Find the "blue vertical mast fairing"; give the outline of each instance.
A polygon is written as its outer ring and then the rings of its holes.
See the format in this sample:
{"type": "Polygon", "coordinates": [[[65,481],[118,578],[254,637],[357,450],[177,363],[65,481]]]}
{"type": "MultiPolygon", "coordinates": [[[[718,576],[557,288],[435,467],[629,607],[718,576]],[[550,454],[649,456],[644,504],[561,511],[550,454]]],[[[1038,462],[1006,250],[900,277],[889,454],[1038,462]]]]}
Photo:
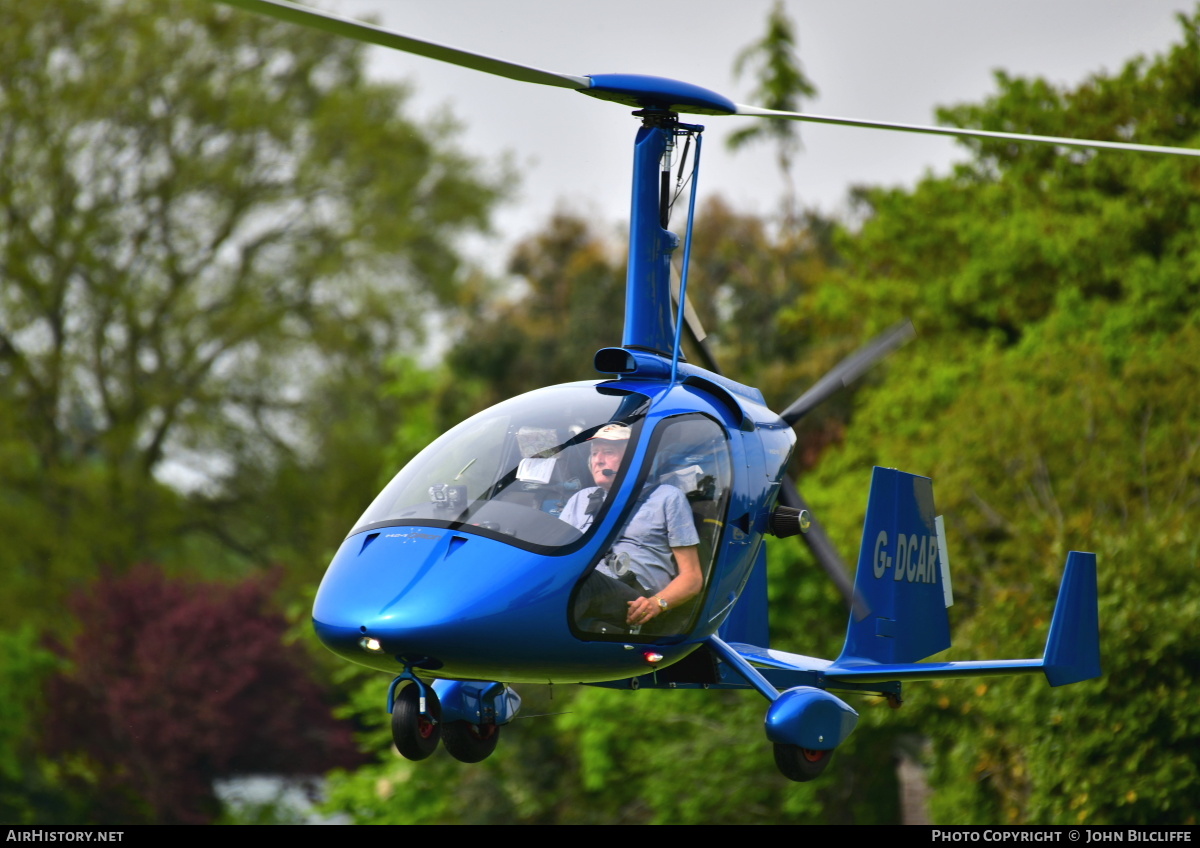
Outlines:
{"type": "MultiPolygon", "coordinates": [[[[663,157],[674,144],[674,136],[680,128],[677,112],[720,115],[734,114],[737,105],[727,98],[701,87],[666,78],[624,74],[591,75],[591,86],[581,93],[640,107],[640,111],[634,113],[644,121],[635,138],[629,250],[623,346],[671,355],[675,342],[672,316],[670,287],[671,257],[679,242],[678,236],[666,229],[667,183],[662,177],[669,167],[663,157]]],[[[699,127],[683,127],[694,131],[699,127]]]]}

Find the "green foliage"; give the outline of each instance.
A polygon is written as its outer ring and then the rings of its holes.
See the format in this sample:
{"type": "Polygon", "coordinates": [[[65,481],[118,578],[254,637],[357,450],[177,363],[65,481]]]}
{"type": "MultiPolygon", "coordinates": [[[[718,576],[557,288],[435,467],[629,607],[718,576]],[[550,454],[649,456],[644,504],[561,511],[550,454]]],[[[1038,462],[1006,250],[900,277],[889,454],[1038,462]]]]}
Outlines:
{"type": "Polygon", "coordinates": [[[17,752],[30,741],[27,729],[41,708],[39,695],[43,678],[58,666],[57,658],[47,649],[38,645],[37,634],[33,627],[25,625],[16,630],[0,632],[0,679],[7,696],[0,703],[0,777],[5,783],[16,782],[21,778],[23,765],[17,752]]]}
{"type": "MultiPolygon", "coordinates": [[[[935,815],[947,822],[1165,823],[1185,821],[1195,806],[1196,711],[1182,698],[1198,655],[1185,636],[1194,620],[1200,597],[1192,587],[1198,552],[1186,529],[1196,522],[1199,429],[1186,402],[1197,377],[1198,332],[1192,327],[1132,356],[1128,364],[1114,373],[1102,365],[1088,341],[1052,336],[993,357],[944,411],[908,402],[902,413],[944,422],[938,439],[901,448],[880,431],[872,434],[884,457],[905,454],[909,465],[936,477],[940,507],[948,516],[957,603],[952,610],[956,644],[948,659],[998,655],[1036,656],[1041,652],[1056,584],[1068,548],[1095,550],[1100,562],[1103,679],[1060,690],[1049,690],[1040,678],[954,683],[912,689],[911,708],[941,714],[928,728],[935,752],[935,815]]],[[[872,429],[880,411],[867,409],[855,424],[872,429]]]]}
{"type": "MultiPolygon", "coordinates": [[[[826,454],[817,470],[819,501],[837,539],[852,543],[861,508],[826,511],[859,498],[871,464],[899,467],[935,478],[939,508],[946,514],[957,601],[951,611],[956,645],[945,659],[1040,655],[1062,563],[1069,549],[1095,550],[1100,562],[1103,679],[1055,691],[1035,677],[911,686],[906,709],[933,718],[914,722],[932,741],[933,813],[942,822],[1174,823],[1191,821],[1198,801],[1193,751],[1200,714],[1183,695],[1198,658],[1186,637],[1200,603],[1195,584],[1200,435],[1194,400],[1200,339],[1195,307],[1200,265],[1194,234],[1200,206],[1200,167],[1176,159],[972,142],[979,156],[947,178],[927,178],[913,192],[873,190],[861,196],[872,212],[860,233],[842,235],[846,267],[798,306],[840,327],[858,327],[863,335],[902,314],[913,315],[921,338],[896,358],[885,386],[862,392],[842,449],[826,454]]],[[[1198,16],[1183,20],[1185,43],[1163,59],[1134,61],[1114,78],[1095,77],[1073,92],[999,75],[1001,93],[986,104],[949,111],[943,117],[975,126],[1037,133],[1124,137],[1155,144],[1195,144],[1200,101],[1196,94],[1198,16]]]]}
{"type": "MultiPolygon", "coordinates": [[[[455,246],[462,233],[480,231],[505,182],[453,150],[448,118],[418,123],[403,116],[405,90],[365,80],[360,45],[211,3],[59,0],[34,7],[7,4],[0,16],[5,58],[0,69],[0,217],[0,373],[4,378],[0,449],[4,454],[0,524],[17,528],[0,561],[12,588],[4,603],[35,610],[48,586],[53,601],[102,562],[118,568],[149,557],[188,569],[201,559],[214,574],[242,571],[258,555],[261,537],[238,521],[257,497],[278,495],[259,481],[320,463],[325,455],[363,443],[322,428],[331,409],[358,408],[358,437],[382,443],[381,406],[373,396],[390,350],[419,343],[433,315],[454,304],[465,277],[455,246]],[[194,493],[187,500],[161,482],[182,478],[194,493]]],[[[311,557],[330,543],[305,536],[303,520],[289,522],[296,545],[280,553],[311,557]]],[[[342,467],[358,471],[366,461],[357,455],[342,467]]]]}
{"type": "MultiPolygon", "coordinates": [[[[762,38],[743,49],[735,59],[734,72],[739,78],[751,65],[757,84],[749,100],[756,106],[779,111],[792,112],[802,111],[802,97],[816,97],[817,89],[804,72],[796,52],[797,38],[794,25],[784,10],[783,3],[777,0],[767,18],[767,28],[762,38]]],[[[729,149],[736,150],[755,140],[768,139],[776,145],[779,168],[789,186],[789,196],[786,201],[789,220],[792,216],[794,202],[791,175],[792,160],[801,147],[798,122],[783,120],[761,120],[731,134],[727,141],[729,149]]]]}
{"type": "Polygon", "coordinates": [[[79,800],[58,790],[55,784],[56,765],[36,751],[37,735],[29,733],[46,709],[43,688],[46,679],[61,667],[61,661],[43,645],[35,628],[27,623],[15,629],[0,631],[0,689],[5,695],[0,701],[0,820],[14,824],[70,823],[79,800]]]}

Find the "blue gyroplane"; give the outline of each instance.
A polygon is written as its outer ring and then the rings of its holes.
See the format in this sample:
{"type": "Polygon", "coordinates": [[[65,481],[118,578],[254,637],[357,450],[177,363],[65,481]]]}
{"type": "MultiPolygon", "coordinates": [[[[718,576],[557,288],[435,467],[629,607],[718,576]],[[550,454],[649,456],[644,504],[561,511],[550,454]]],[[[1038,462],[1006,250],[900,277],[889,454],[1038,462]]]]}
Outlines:
{"type": "Polygon", "coordinates": [[[881,694],[898,705],[904,680],[1043,672],[1054,687],[1100,675],[1095,555],[1070,552],[1043,658],[968,662],[920,662],[950,646],[947,609],[952,599],[946,540],[928,478],[879,467],[873,473],[855,581],[842,587],[852,607],[842,654],[827,661],[768,647],[765,537],[802,534],[832,576],[842,575],[825,539],[786,475],[798,419],[913,333],[902,323],[835,368],[780,415],[767,408],[759,391],[722,376],[703,344],[704,333],[687,309],[687,268],[704,127],[679,120],[682,114],[818,121],[905,131],[1186,155],[1200,151],[833,118],[750,107],[686,82],[627,74],[563,75],[452,48],[277,0],[225,0],[233,6],[527,83],[564,88],[631,107],[640,124],[635,139],[625,327],[620,345],[595,354],[596,380],[546,388],[506,401],[463,422],[418,454],[376,498],[341,545],[320,586],[313,612],[315,631],[329,649],[350,661],[396,675],[386,699],[398,751],[414,761],[430,756],[440,742],[459,761],[486,759],[521,706],[512,683],[583,683],[619,688],[750,688],[767,698],[765,729],[781,773],[799,782],[817,777],[856,725],[857,712],[831,691],[881,694]],[[685,244],[671,230],[674,163],[691,168],[685,244]],[[661,505],[665,542],[647,542],[629,529],[661,505]],[[637,548],[653,546],[667,573],[656,582],[642,566],[637,548]],[[680,355],[685,327],[705,360],[702,368],[680,355]],[[620,440],[604,463],[596,445],[620,440]],[[678,287],[673,291],[672,258],[681,253],[678,287]]]}

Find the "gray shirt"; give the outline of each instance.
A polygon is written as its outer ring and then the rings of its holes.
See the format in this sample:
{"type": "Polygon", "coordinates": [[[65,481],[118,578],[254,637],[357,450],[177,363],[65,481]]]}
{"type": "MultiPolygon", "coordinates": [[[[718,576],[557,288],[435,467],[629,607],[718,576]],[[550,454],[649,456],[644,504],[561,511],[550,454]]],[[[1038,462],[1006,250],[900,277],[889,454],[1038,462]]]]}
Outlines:
{"type": "MultiPolygon", "coordinates": [[[[655,487],[647,494],[644,490],[632,515],[612,548],[613,554],[628,554],[630,568],[641,585],[652,592],[662,591],[677,575],[678,569],[670,549],[697,545],[699,541],[690,506],[684,493],[674,486],[664,484],[655,487]]],[[[593,517],[586,514],[590,494],[600,487],[591,487],[573,494],[559,517],[582,531],[590,527],[593,517]]],[[[605,561],[596,566],[598,571],[611,577],[618,577],[605,561]]]]}

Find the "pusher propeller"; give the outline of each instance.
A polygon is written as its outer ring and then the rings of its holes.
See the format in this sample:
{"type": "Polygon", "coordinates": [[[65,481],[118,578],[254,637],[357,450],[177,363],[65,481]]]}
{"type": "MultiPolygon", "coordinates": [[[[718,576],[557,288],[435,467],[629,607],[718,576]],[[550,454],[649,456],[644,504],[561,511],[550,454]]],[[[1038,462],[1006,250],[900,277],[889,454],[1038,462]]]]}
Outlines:
{"type": "MultiPolygon", "coordinates": [[[[808,525],[801,536],[822,569],[832,581],[858,621],[870,611],[864,600],[856,595],[848,567],[819,521],[812,513],[791,476],[786,474],[781,484],[780,505],[807,513],[808,525]]],[[[792,406],[805,400],[804,413],[856,378],[885,355],[907,341],[915,335],[911,322],[906,320],[887,331],[840,363],[822,378],[792,406]]],[[[707,334],[688,297],[685,301],[685,327],[693,343],[699,352],[705,368],[718,374],[723,373],[706,341],[707,334]]],[[[678,304],[679,287],[677,279],[672,279],[672,299],[678,304]]]]}
{"type": "Polygon", "coordinates": [[[784,421],[793,426],[803,417],[834,394],[855,380],[882,358],[914,337],[915,331],[910,320],[906,319],[883,333],[837,364],[779,415],[784,421]]]}

